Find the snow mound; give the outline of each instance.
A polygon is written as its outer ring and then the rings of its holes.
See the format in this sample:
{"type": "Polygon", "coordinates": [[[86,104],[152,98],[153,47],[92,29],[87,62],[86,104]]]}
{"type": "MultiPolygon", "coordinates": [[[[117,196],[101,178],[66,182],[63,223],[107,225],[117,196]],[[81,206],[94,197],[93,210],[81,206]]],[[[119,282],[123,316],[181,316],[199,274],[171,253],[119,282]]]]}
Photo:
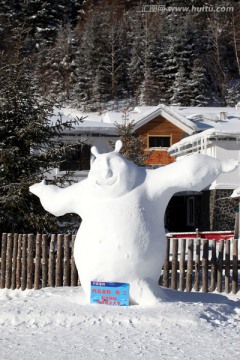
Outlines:
{"type": "Polygon", "coordinates": [[[105,305],[89,305],[81,287],[62,288],[45,288],[38,291],[30,290],[22,292],[18,290],[0,290],[0,321],[1,347],[1,360],[15,360],[16,358],[30,360],[54,359],[58,360],[69,359],[131,359],[135,357],[145,359],[201,359],[205,358],[209,360],[219,358],[229,359],[236,358],[240,355],[239,345],[240,327],[240,292],[236,295],[229,295],[194,293],[183,293],[164,288],[165,301],[154,306],[133,305],[129,307],[113,307],[105,305]]]}

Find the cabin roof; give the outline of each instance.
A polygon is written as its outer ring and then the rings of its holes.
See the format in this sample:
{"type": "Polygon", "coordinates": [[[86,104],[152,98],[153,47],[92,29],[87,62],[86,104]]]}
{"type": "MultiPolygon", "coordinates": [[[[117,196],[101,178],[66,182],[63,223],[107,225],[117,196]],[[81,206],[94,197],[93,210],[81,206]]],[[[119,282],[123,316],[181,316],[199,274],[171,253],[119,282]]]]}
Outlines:
{"type": "MultiPolygon", "coordinates": [[[[184,139],[183,141],[191,140],[191,136],[201,136],[205,136],[205,134],[214,133],[240,134],[240,108],[220,107],[190,107],[168,106],[161,104],[157,106],[138,106],[130,110],[127,114],[129,120],[134,121],[135,125],[134,130],[138,129],[160,115],[184,131],[190,136],[184,139]]],[[[50,119],[52,123],[56,122],[60,114],[63,121],[65,121],[70,118],[79,118],[83,117],[84,121],[78,125],[76,125],[74,129],[69,130],[69,132],[83,133],[100,133],[112,135],[116,135],[116,130],[115,123],[121,124],[124,120],[123,112],[119,111],[108,111],[101,113],[85,113],[76,109],[68,108],[62,108],[60,109],[54,109],[54,114],[50,119]]]]}

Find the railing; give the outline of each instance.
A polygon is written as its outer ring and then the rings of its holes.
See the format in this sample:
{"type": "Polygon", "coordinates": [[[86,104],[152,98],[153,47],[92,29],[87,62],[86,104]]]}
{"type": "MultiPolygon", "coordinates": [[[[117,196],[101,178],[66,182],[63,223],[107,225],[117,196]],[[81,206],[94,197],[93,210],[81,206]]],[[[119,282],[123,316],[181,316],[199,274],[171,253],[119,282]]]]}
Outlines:
{"type": "Polygon", "coordinates": [[[39,289],[43,287],[68,286],[78,286],[78,276],[73,255],[72,248],[74,245],[75,235],[54,235],[39,234],[35,236],[31,234],[2,234],[1,250],[0,277],[0,288],[23,289],[39,289]]]}
{"type": "Polygon", "coordinates": [[[191,239],[181,238],[167,238],[167,250],[163,272],[160,278],[160,285],[171,288],[175,290],[187,291],[196,290],[194,291],[211,292],[216,291],[236,294],[238,290],[240,262],[238,259],[238,240],[234,239],[222,240],[217,241],[213,239],[209,240],[197,238],[191,239]]]}
{"type": "MultiPolygon", "coordinates": [[[[30,234],[10,234],[3,233],[0,242],[0,288],[23,289],[39,289],[43,287],[68,286],[76,286],[80,284],[72,250],[74,246],[75,235],[64,234],[40,234],[36,235],[30,234]]],[[[239,287],[239,277],[240,263],[238,253],[238,240],[231,239],[218,241],[197,238],[191,239],[167,238],[167,250],[165,262],[162,273],[160,277],[159,284],[165,287],[169,287],[175,290],[211,292],[216,291],[236,294],[239,287]]]]}

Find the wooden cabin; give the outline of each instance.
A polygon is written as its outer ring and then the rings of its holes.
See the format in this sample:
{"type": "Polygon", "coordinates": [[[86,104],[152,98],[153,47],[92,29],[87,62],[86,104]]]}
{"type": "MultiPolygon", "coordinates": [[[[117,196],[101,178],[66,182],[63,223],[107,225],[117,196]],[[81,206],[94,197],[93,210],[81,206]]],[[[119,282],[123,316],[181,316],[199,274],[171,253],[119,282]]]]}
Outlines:
{"type": "Polygon", "coordinates": [[[161,115],[158,116],[141,127],[136,131],[137,135],[145,139],[146,147],[146,153],[151,153],[151,154],[146,161],[146,165],[166,165],[170,163],[175,161],[174,157],[169,155],[168,150],[172,145],[178,142],[184,138],[188,134],[172,123],[161,115]]]}
{"type": "Polygon", "coordinates": [[[195,129],[194,124],[181,116],[169,107],[162,105],[159,106],[137,118],[135,122],[135,130],[137,134],[145,139],[146,149],[146,153],[151,153],[146,162],[146,165],[155,166],[162,165],[166,165],[175,161],[175,158],[169,155],[168,150],[172,145],[177,143],[184,138],[194,133],[195,129]]]}

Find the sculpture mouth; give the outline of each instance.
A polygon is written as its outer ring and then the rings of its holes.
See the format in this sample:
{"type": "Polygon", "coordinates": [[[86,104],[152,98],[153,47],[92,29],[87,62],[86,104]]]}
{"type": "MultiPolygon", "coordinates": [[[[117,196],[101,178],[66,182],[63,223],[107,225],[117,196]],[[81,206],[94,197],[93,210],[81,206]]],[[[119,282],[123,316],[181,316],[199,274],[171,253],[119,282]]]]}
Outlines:
{"type": "Polygon", "coordinates": [[[117,181],[118,177],[116,176],[112,177],[106,179],[96,180],[96,183],[98,186],[107,187],[114,185],[117,181]]]}

